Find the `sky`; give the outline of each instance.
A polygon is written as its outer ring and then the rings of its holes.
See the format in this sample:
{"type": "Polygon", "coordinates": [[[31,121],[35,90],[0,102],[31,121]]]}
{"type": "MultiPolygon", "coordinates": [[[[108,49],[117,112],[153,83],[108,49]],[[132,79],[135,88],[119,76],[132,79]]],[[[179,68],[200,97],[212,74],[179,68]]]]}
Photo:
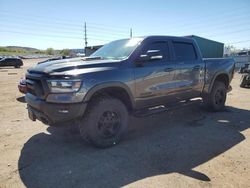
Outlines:
{"type": "Polygon", "coordinates": [[[246,48],[250,48],[250,0],[162,0],[128,0],[124,1],[114,0],[87,0],[38,0],[0,0],[0,46],[23,46],[44,49],[51,47],[55,49],[74,48],[84,48],[84,23],[86,22],[88,46],[104,44],[113,40],[130,37],[130,28],[132,28],[133,37],[137,36],[156,35],[171,35],[175,36],[196,35],[218,41],[222,42],[228,45],[232,45],[239,49],[246,48]]]}

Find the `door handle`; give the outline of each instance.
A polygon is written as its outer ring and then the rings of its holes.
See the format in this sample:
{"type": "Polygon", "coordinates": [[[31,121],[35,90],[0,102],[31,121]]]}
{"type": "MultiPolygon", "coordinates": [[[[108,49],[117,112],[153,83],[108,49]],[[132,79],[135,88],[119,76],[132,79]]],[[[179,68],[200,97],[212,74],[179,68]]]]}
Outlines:
{"type": "Polygon", "coordinates": [[[174,70],[173,68],[165,68],[164,71],[166,72],[170,72],[174,70]]]}

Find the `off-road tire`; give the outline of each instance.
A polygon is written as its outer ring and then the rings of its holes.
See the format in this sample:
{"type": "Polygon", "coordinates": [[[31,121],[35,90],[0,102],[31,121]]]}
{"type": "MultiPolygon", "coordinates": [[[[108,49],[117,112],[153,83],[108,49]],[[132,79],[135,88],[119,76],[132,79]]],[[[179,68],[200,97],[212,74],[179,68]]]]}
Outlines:
{"type": "Polygon", "coordinates": [[[203,102],[206,108],[210,111],[220,111],[224,109],[227,95],[227,89],[225,84],[224,83],[219,81],[215,81],[212,89],[211,93],[207,94],[208,95],[203,96],[203,102]]]}
{"type": "Polygon", "coordinates": [[[79,127],[82,138],[89,143],[90,143],[97,147],[104,148],[110,147],[115,145],[119,142],[126,131],[128,126],[129,116],[128,111],[126,107],[123,102],[118,99],[112,97],[106,96],[102,96],[92,100],[89,104],[87,108],[86,112],[83,117],[79,124],[79,127]],[[115,128],[109,128],[113,126],[115,128]]]}

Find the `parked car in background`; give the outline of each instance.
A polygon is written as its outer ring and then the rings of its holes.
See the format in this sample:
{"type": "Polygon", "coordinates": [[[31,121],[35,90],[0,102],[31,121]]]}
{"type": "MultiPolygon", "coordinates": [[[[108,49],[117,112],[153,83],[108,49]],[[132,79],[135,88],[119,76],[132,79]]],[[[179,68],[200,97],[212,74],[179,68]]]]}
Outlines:
{"type": "Polygon", "coordinates": [[[19,67],[23,66],[23,62],[20,58],[14,57],[0,57],[0,66],[14,66],[16,68],[21,68],[19,67]]]}

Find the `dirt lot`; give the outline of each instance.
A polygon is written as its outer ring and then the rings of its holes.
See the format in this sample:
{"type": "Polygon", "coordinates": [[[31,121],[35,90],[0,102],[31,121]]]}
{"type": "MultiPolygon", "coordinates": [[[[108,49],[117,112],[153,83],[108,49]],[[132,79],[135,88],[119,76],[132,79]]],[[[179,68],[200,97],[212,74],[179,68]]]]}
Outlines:
{"type": "Polygon", "coordinates": [[[234,90],[228,95],[227,106],[225,112],[211,113],[205,111],[200,104],[193,105],[177,110],[163,113],[144,118],[131,118],[130,129],[125,139],[121,144],[109,149],[96,149],[82,142],[77,129],[48,127],[39,122],[33,122],[28,119],[26,104],[22,96],[17,90],[17,83],[24,74],[27,68],[35,64],[38,60],[26,60],[24,67],[20,69],[8,68],[0,68],[0,112],[0,187],[28,187],[32,188],[57,187],[164,187],[250,187],[250,90],[239,88],[239,75],[235,76],[232,85],[234,90]]]}

